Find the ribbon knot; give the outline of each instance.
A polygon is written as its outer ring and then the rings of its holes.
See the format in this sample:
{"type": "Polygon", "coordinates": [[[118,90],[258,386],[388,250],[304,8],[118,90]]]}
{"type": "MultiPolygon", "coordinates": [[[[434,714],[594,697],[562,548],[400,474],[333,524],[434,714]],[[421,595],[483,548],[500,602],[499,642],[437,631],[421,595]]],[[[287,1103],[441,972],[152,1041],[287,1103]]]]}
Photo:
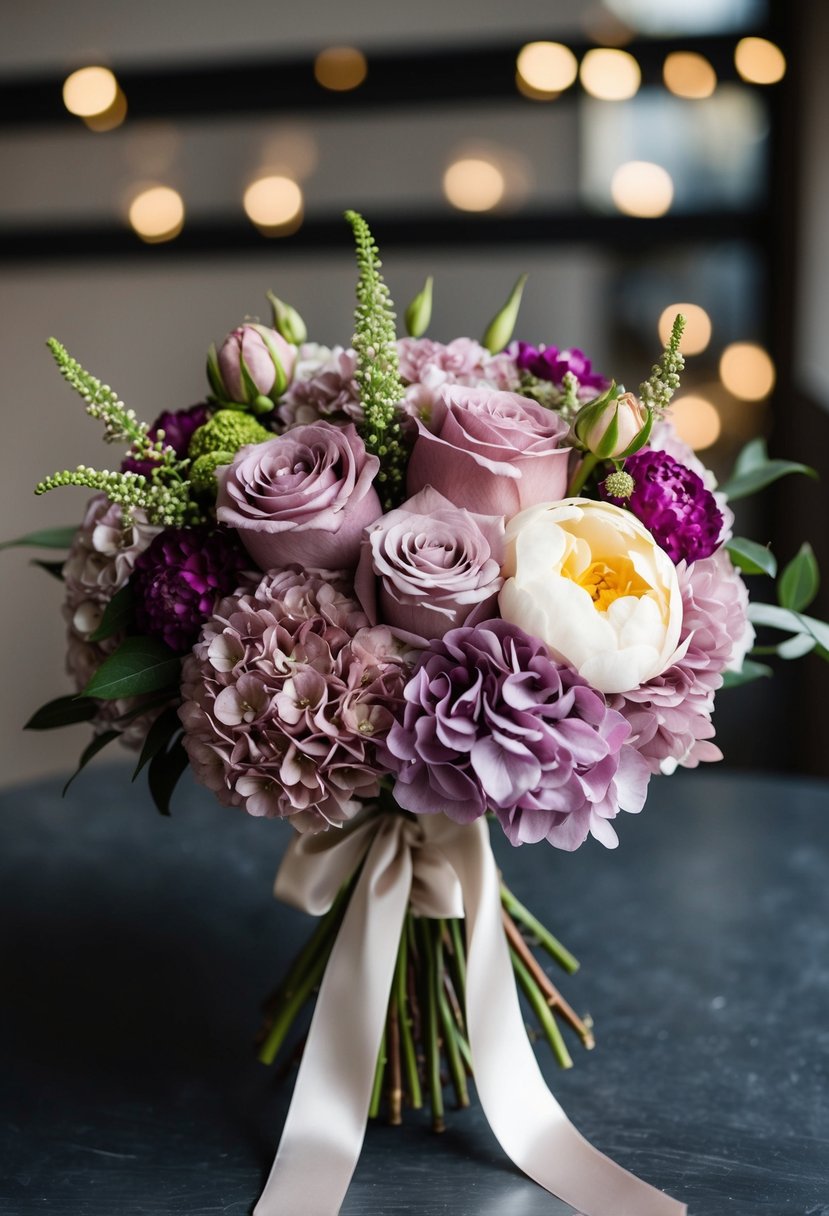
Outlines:
{"type": "Polygon", "coordinates": [[[467,943],[466,1022],[479,1100],[493,1131],[510,1158],[535,1181],[586,1216],[685,1216],[686,1207],[631,1175],[592,1147],[571,1124],[544,1081],[525,1030],[502,924],[499,879],[484,818],[462,827],[439,815],[410,818],[376,811],[338,831],[297,837],[286,852],[274,885],[278,898],[318,916],[328,910],[341,886],[362,866],[326,968],[276,1158],[254,1216],[337,1216],[360,1155],[403,922],[409,905],[422,916],[465,916],[467,943]]]}

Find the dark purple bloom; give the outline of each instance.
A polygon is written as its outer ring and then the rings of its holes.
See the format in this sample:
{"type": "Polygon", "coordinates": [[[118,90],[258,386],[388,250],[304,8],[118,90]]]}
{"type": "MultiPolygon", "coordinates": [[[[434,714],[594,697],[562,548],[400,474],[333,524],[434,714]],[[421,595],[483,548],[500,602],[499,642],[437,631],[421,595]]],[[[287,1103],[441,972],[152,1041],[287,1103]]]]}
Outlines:
{"type": "MultiPolygon", "coordinates": [[[[187,456],[191,438],[196,429],[207,421],[209,414],[208,406],[202,403],[182,410],[162,412],[149,429],[150,438],[154,440],[158,439],[160,430],[164,431],[166,443],[173,448],[178,458],[183,459],[187,456]]],[[[133,472],[150,477],[156,465],[153,461],[136,460],[128,455],[122,462],[121,468],[122,472],[133,472]]]]}
{"type": "Polygon", "coordinates": [[[595,388],[599,393],[609,387],[609,380],[591,370],[591,361],[577,348],[561,350],[554,346],[544,346],[536,347],[519,340],[517,344],[516,363],[520,370],[526,370],[539,379],[558,385],[562,383],[564,375],[569,371],[576,377],[582,387],[595,388]]]}
{"type": "Polygon", "coordinates": [[[247,555],[234,534],[228,530],[205,527],[164,529],[136,561],[131,583],[134,595],[136,624],[140,632],[162,641],[177,653],[183,653],[192,647],[204,622],[212,613],[217,599],[236,590],[242,580],[241,573],[250,564],[247,555]]]}
{"type": "Polygon", "coordinates": [[[624,470],[631,475],[636,485],[630,499],[622,500],[601,492],[606,501],[628,508],[647,527],[660,547],[677,563],[682,560],[690,562],[710,556],[719,546],[724,521],[713,494],[707,489],[699,475],[674,459],[667,452],[644,448],[624,462],[624,470]]]}
{"type": "Polygon", "coordinates": [[[443,813],[459,823],[471,822],[492,808],[513,845],[545,839],[564,850],[576,849],[590,833],[611,848],[618,842],[610,822],[620,809],[639,812],[644,803],[649,775],[646,763],[628,742],[631,729],[620,713],[608,708],[605,698],[570,668],[553,660],[543,643],[509,622],[493,619],[478,626],[453,629],[422,654],[404,693],[405,709],[386,739],[392,768],[398,773],[394,795],[401,808],[417,813],[443,813]]]}

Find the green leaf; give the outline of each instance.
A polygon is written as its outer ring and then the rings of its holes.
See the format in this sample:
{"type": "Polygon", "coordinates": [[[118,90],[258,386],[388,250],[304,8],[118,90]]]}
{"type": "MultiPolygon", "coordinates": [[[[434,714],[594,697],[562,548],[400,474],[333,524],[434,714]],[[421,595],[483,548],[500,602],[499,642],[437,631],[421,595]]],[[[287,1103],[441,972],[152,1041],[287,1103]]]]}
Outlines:
{"type": "Polygon", "coordinates": [[[768,463],[768,457],[767,444],[765,438],[759,437],[749,441],[741,450],[735,461],[732,476],[741,475],[768,463]]]}
{"type": "Polygon", "coordinates": [[[88,721],[96,715],[97,708],[93,701],[74,695],[67,695],[55,699],[41,706],[25,724],[24,729],[35,730],[47,730],[88,721]]]}
{"type": "Polygon", "coordinates": [[[817,472],[810,467],[800,463],[781,460],[771,460],[738,473],[736,466],[731,478],[718,489],[731,501],[751,495],[787,475],[797,473],[817,478],[817,472]]]}
{"type": "Polygon", "coordinates": [[[756,625],[765,626],[794,634],[807,633],[815,639],[819,648],[829,649],[829,625],[815,618],[778,606],[756,602],[750,603],[748,612],[749,620],[756,625]]]}
{"type": "Polygon", "coordinates": [[[757,574],[764,573],[772,577],[776,576],[777,568],[776,559],[768,547],[745,538],[733,537],[725,546],[730,555],[735,566],[747,574],[757,574]]]}
{"type": "Polygon", "coordinates": [[[759,678],[766,678],[772,676],[772,669],[765,664],[761,664],[749,659],[745,659],[740,672],[726,671],[723,675],[723,688],[737,687],[753,681],[759,678]]]}
{"type": "Polygon", "coordinates": [[[178,781],[188,765],[188,758],[179,736],[169,750],[159,750],[149,763],[148,774],[148,784],[156,807],[161,815],[170,816],[170,799],[178,781]]]}
{"type": "Polygon", "coordinates": [[[116,651],[104,661],[94,674],[83,691],[83,695],[109,700],[154,692],[176,681],[180,672],[180,658],[162,643],[148,637],[134,636],[125,638],[116,651]]]}
{"type": "Polygon", "coordinates": [[[109,638],[119,632],[127,630],[132,621],[133,609],[133,597],[130,585],[126,583],[112,598],[107,604],[101,620],[97,628],[89,637],[90,642],[98,642],[109,638]]]}
{"type": "Polygon", "coordinates": [[[817,594],[820,582],[819,570],[812,547],[808,542],[804,542],[796,556],[785,566],[777,585],[778,599],[781,606],[799,612],[808,607],[817,594]]]}
{"type": "Polygon", "coordinates": [[[176,710],[171,707],[160,714],[152,724],[145,738],[141,753],[132,778],[133,782],[146,764],[154,758],[161,750],[165,748],[176,731],[181,729],[181,724],[176,710]]]}
{"type": "Polygon", "coordinates": [[[64,564],[64,560],[52,561],[46,561],[35,559],[30,562],[31,565],[39,567],[51,576],[62,582],[63,578],[62,573],[64,564]]]}
{"type": "Polygon", "coordinates": [[[120,737],[121,732],[117,730],[110,730],[95,736],[82,753],[75,771],[67,781],[62,790],[62,796],[66,795],[67,791],[74,780],[93,757],[112,741],[120,737]]]}
{"type": "Polygon", "coordinates": [[[78,527],[55,527],[32,532],[10,541],[0,542],[0,550],[13,547],[30,546],[48,548],[68,548],[74,539],[78,527]]]}
{"type": "Polygon", "coordinates": [[[778,656],[786,660],[791,660],[799,658],[813,651],[817,645],[816,639],[808,633],[801,633],[792,636],[780,643],[775,650],[778,656]]]}

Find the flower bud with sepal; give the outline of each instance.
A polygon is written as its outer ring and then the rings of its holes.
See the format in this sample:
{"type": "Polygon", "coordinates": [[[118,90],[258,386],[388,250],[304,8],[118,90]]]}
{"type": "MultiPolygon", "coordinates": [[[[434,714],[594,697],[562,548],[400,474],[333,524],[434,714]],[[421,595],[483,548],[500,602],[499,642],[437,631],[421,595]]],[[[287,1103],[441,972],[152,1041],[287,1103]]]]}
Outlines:
{"type": "Polygon", "coordinates": [[[504,350],[511,340],[517,320],[524,288],[528,275],[523,273],[516,282],[508,299],[502,308],[489,324],[482,339],[482,344],[490,353],[494,354],[504,350]]]}
{"type": "Polygon", "coordinates": [[[281,300],[269,291],[265,294],[271,305],[273,314],[273,328],[288,342],[296,346],[300,345],[307,340],[307,328],[301,315],[290,305],[281,300]]]}
{"type": "Polygon", "coordinates": [[[573,429],[576,445],[601,460],[619,460],[631,455],[645,445],[650,434],[653,418],[651,410],[642,404],[633,393],[624,391],[621,387],[613,383],[606,393],[583,406],[574,420],[573,429]]]}
{"type": "Polygon", "coordinates": [[[422,337],[426,332],[431,321],[433,290],[433,276],[428,276],[422,289],[412,300],[405,312],[405,322],[408,335],[413,338],[422,337]]]}
{"type": "Polygon", "coordinates": [[[234,330],[227,336],[218,351],[212,345],[208,353],[207,374],[216,401],[224,406],[257,414],[269,413],[290,383],[297,351],[275,329],[256,323],[248,322],[234,330]]]}

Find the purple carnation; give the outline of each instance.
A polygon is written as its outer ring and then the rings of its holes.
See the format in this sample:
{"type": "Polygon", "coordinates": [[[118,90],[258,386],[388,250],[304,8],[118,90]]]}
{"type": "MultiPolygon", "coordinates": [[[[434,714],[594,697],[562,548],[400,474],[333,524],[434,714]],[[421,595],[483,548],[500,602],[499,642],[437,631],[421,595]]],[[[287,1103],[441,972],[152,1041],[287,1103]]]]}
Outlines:
{"type": "Polygon", "coordinates": [[[225,805],[241,805],[252,815],[287,818],[301,831],[318,831],[353,817],[361,807],[360,799],[377,796],[385,769],[382,742],[400,705],[411,654],[390,628],[369,626],[346,581],[338,575],[307,575],[294,568],[266,575],[254,592],[222,600],[183,667],[181,720],[184,727],[184,744],[198,780],[213,790],[225,805]]]}
{"type": "Polygon", "coordinates": [[[570,668],[553,660],[543,643],[507,621],[491,620],[475,627],[453,629],[423,653],[405,692],[405,710],[390,732],[386,743],[398,775],[393,794],[401,807],[416,813],[443,813],[461,824],[473,821],[492,808],[513,845],[545,839],[557,847],[573,851],[591,834],[611,848],[618,840],[609,822],[620,809],[637,812],[644,804],[649,776],[644,760],[628,742],[631,731],[621,714],[608,708],[604,698],[570,668]]]}
{"type": "Polygon", "coordinates": [[[591,361],[577,348],[561,350],[554,346],[544,346],[536,347],[520,340],[517,344],[516,362],[518,369],[526,371],[537,378],[560,386],[567,371],[573,374],[582,388],[590,388],[601,392],[609,388],[609,381],[604,377],[592,371],[591,361]]]}
{"type": "Polygon", "coordinates": [[[132,581],[136,624],[140,632],[159,639],[179,654],[189,650],[197,638],[203,623],[212,612],[217,599],[235,590],[241,581],[241,573],[249,564],[249,559],[232,531],[206,527],[165,529],[136,560],[132,581]]]}
{"type": "MultiPolygon", "coordinates": [[[[159,432],[163,430],[165,443],[172,447],[178,459],[183,459],[187,456],[190,442],[195,431],[207,421],[209,414],[208,405],[198,404],[183,410],[162,412],[149,429],[149,437],[153,440],[159,439],[159,432]]],[[[157,466],[156,462],[148,460],[137,460],[128,455],[122,460],[121,471],[132,472],[150,477],[157,466]]]]}
{"type": "Polygon", "coordinates": [[[710,556],[719,546],[724,521],[713,494],[707,489],[699,475],[676,460],[666,452],[645,448],[625,460],[624,470],[632,476],[636,487],[628,500],[608,495],[601,486],[602,498],[618,506],[627,507],[646,526],[662,549],[677,563],[682,560],[692,562],[710,556]]]}

